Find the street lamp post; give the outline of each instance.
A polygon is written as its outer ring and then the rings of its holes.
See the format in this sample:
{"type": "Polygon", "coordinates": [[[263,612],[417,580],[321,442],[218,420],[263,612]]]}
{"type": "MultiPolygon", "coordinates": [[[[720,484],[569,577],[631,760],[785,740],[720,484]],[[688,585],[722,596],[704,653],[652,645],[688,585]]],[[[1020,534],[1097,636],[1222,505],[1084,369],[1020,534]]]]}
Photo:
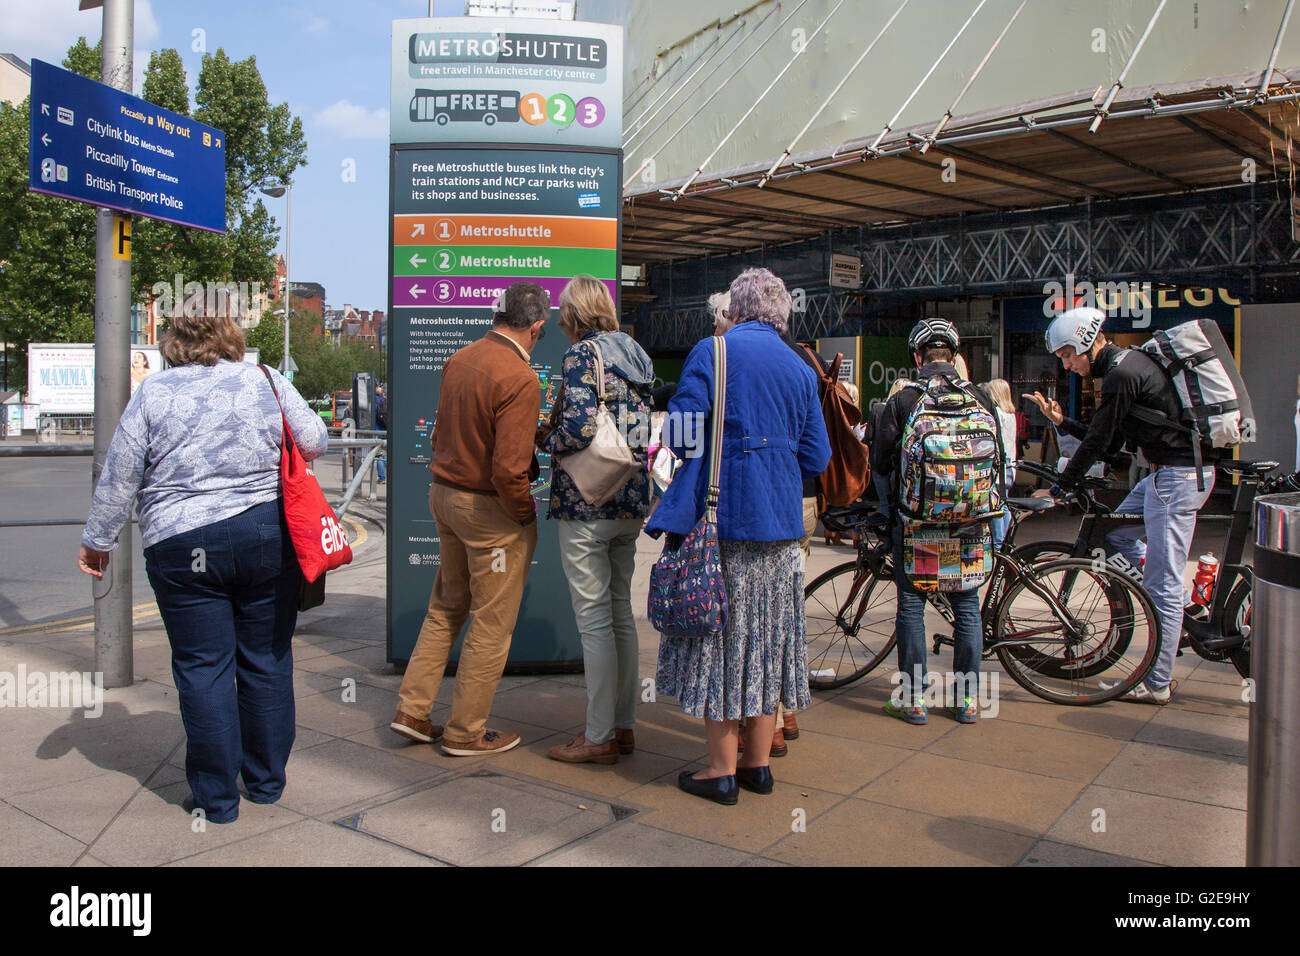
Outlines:
{"type": "Polygon", "coordinates": [[[281,366],[281,371],[287,374],[289,370],[290,340],[290,305],[291,301],[290,266],[291,187],[288,182],[272,184],[263,184],[259,188],[262,193],[273,198],[279,198],[282,194],[286,199],[286,220],[284,232],[285,250],[284,262],[285,266],[284,331],[284,349],[281,366]]]}

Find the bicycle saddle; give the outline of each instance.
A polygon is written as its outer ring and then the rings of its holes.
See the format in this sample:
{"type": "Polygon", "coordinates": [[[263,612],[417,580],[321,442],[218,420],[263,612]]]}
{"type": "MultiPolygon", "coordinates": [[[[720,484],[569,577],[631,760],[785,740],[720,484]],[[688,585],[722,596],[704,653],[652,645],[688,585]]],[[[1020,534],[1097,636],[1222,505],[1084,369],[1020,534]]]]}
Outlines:
{"type": "Polygon", "coordinates": [[[1224,460],[1218,463],[1219,467],[1224,471],[1230,474],[1252,473],[1259,477],[1274,470],[1279,466],[1279,462],[1275,461],[1224,460]]]}
{"type": "Polygon", "coordinates": [[[1054,506],[1054,502],[1052,498],[1038,497],[1031,497],[1027,498],[1009,498],[1005,499],[1007,504],[1014,508],[1030,512],[1039,512],[1044,511],[1054,506]]]}

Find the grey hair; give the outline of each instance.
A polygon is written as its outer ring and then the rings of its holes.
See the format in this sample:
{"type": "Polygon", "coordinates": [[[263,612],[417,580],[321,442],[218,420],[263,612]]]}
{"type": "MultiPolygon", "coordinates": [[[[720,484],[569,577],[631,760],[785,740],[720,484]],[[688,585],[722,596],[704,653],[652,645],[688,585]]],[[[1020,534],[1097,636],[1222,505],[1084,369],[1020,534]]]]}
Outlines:
{"type": "Polygon", "coordinates": [[[712,293],[709,297],[707,303],[710,315],[716,319],[720,313],[722,318],[729,319],[728,312],[731,297],[729,291],[712,293]]]}
{"type": "Polygon", "coordinates": [[[494,305],[493,322],[517,330],[528,329],[531,325],[548,317],[550,306],[549,295],[539,284],[528,282],[516,282],[508,287],[494,305]]]}
{"type": "Polygon", "coordinates": [[[783,337],[788,335],[792,298],[781,279],[766,268],[751,268],[742,272],[730,285],[730,315],[735,322],[758,321],[773,327],[783,337]]]}

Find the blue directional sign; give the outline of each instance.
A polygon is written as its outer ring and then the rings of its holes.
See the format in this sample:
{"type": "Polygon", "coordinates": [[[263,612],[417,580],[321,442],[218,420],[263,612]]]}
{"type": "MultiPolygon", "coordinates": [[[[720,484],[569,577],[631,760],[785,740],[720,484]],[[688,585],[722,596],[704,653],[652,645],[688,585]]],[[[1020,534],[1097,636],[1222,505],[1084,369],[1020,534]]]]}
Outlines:
{"type": "Polygon", "coordinates": [[[226,232],[225,171],[225,135],[219,130],[149,103],[144,100],[36,59],[31,62],[30,190],[219,233],[226,232]]]}

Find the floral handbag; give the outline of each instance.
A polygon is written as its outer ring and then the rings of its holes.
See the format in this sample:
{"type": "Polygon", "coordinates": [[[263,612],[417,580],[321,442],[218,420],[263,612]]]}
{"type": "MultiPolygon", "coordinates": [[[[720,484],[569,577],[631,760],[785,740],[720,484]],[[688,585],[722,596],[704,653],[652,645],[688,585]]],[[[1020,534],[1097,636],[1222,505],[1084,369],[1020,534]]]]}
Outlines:
{"type": "Polygon", "coordinates": [[[725,402],[726,358],[725,340],[715,335],[712,340],[714,347],[714,374],[713,421],[710,449],[710,467],[704,514],[675,550],[668,542],[650,573],[648,616],[653,626],[665,636],[684,638],[712,637],[722,632],[728,619],[728,600],[721,566],[717,524],[717,511],[720,489],[720,461],[725,402]]]}

